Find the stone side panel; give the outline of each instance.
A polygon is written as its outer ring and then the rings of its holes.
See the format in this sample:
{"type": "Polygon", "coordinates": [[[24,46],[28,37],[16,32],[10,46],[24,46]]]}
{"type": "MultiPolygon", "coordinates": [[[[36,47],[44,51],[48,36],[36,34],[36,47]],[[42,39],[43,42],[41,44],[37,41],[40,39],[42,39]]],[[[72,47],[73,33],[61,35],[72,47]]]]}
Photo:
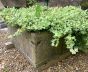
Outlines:
{"type": "MultiPolygon", "coordinates": [[[[30,32],[24,32],[24,33],[18,36],[13,38],[13,40],[12,40],[15,45],[15,47],[25,55],[25,56],[35,68],[37,68],[43,65],[48,63],[49,61],[53,60],[58,57],[58,58],[62,55],[68,51],[65,47],[66,47],[64,43],[64,40],[62,39],[61,38],[60,45],[57,47],[56,48],[51,46],[51,44],[52,34],[51,34],[47,32],[34,32],[36,33],[30,32]]],[[[11,34],[12,33],[13,34],[16,30],[13,28],[9,28],[11,34]]]]}

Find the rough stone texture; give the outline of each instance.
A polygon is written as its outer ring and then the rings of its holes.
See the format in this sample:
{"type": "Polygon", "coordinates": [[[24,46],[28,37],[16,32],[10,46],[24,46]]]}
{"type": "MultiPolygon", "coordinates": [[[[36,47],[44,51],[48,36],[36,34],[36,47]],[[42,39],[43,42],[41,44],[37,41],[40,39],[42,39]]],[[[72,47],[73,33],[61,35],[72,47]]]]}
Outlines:
{"type": "Polygon", "coordinates": [[[1,1],[1,0],[0,1],[0,9],[3,9],[4,7],[4,6],[1,1]]]}
{"type": "MultiPolygon", "coordinates": [[[[37,68],[43,65],[48,63],[49,61],[53,60],[58,57],[59,59],[60,56],[68,51],[65,47],[64,42],[64,41],[62,38],[60,41],[60,45],[56,48],[51,46],[51,42],[52,36],[50,33],[46,32],[37,32],[35,33],[31,32],[33,33],[25,32],[19,36],[13,38],[13,40],[12,40],[15,45],[16,48],[23,53],[24,53],[25,57],[27,57],[30,61],[33,66],[37,68]]],[[[16,30],[17,29],[11,28],[9,26],[9,30],[12,35],[16,30]]]]}
{"type": "Polygon", "coordinates": [[[4,21],[0,19],[0,30],[2,28],[6,28],[7,26],[4,21]]]}
{"type": "Polygon", "coordinates": [[[2,2],[4,6],[13,7],[25,7],[26,5],[26,0],[1,0],[1,2],[2,2]]]}
{"type": "Polygon", "coordinates": [[[82,0],[50,0],[49,5],[50,6],[60,6],[73,5],[78,6],[82,0]]]}
{"type": "MultiPolygon", "coordinates": [[[[82,0],[50,0],[49,5],[50,6],[63,6],[70,5],[74,5],[78,6],[82,0]]],[[[13,7],[26,7],[26,0],[1,0],[1,2],[2,2],[4,6],[13,7]]],[[[45,2],[43,1],[45,0],[41,1],[40,2],[45,2]]],[[[42,4],[43,4],[44,3],[42,3],[42,4]]]]}
{"type": "Polygon", "coordinates": [[[6,49],[10,49],[14,48],[14,44],[11,42],[6,42],[5,45],[6,49]]]}
{"type": "Polygon", "coordinates": [[[4,23],[0,23],[0,29],[5,28],[8,26],[4,23]]]}

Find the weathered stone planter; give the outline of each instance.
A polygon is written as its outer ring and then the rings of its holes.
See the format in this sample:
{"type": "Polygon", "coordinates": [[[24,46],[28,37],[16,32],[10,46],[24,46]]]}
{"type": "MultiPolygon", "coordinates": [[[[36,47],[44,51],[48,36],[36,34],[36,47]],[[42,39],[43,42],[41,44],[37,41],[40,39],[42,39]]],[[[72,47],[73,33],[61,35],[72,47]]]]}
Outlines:
{"type": "MultiPolygon", "coordinates": [[[[18,36],[14,38],[12,39],[14,40],[12,40],[15,45],[16,48],[23,53],[24,53],[25,56],[35,68],[38,68],[44,65],[45,64],[50,63],[50,65],[55,62],[52,61],[55,60],[59,59],[59,60],[63,59],[69,55],[67,53],[67,55],[65,54],[69,51],[65,48],[64,40],[62,39],[61,38],[60,45],[56,48],[51,46],[51,44],[52,34],[51,34],[47,32],[24,32],[24,33],[19,36],[18,36]],[[63,54],[64,57],[62,57],[63,54]]],[[[12,35],[16,30],[17,29],[13,28],[9,27],[9,30],[12,35]]]]}

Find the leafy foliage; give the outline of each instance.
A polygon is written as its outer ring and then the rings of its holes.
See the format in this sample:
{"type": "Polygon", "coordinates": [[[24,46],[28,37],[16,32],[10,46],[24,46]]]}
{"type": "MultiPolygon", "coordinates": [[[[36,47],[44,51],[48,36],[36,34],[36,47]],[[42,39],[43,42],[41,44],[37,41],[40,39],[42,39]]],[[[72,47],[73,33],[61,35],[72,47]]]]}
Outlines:
{"type": "Polygon", "coordinates": [[[27,6],[29,6],[34,4],[38,1],[36,0],[26,0],[27,6]]]}
{"type": "Polygon", "coordinates": [[[62,37],[64,37],[65,41],[66,44],[68,49],[69,49],[72,54],[76,54],[79,50],[85,51],[88,47],[88,14],[87,10],[82,10],[79,8],[73,6],[69,6],[57,8],[57,7],[52,8],[48,8],[48,10],[46,10],[46,7],[34,6],[33,7],[27,8],[16,9],[14,8],[7,8],[2,11],[1,10],[1,15],[7,23],[7,24],[11,26],[16,27],[18,26],[19,27],[17,33],[16,31],[15,36],[18,32],[18,34],[23,32],[24,31],[38,31],[45,30],[50,31],[53,35],[52,44],[50,45],[54,46],[58,46],[59,42],[59,39],[62,37]]]}

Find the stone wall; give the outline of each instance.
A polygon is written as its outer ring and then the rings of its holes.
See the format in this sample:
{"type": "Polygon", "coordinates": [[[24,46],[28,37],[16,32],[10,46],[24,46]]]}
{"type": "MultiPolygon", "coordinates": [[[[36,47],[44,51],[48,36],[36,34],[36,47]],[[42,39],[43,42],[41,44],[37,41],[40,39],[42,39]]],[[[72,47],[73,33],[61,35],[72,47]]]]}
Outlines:
{"type": "MultiPolygon", "coordinates": [[[[49,5],[50,6],[60,6],[73,5],[77,5],[75,6],[79,5],[82,0],[50,0],[49,5]]],[[[1,0],[4,5],[4,6],[13,7],[13,6],[18,7],[26,7],[26,0],[1,0]]],[[[40,2],[44,2],[44,0],[39,0],[40,2]]]]}
{"type": "Polygon", "coordinates": [[[1,0],[1,2],[2,2],[4,6],[13,7],[26,7],[26,0],[1,0]]]}
{"type": "Polygon", "coordinates": [[[60,6],[73,5],[78,6],[82,0],[50,0],[49,5],[50,6],[60,6]]]}

